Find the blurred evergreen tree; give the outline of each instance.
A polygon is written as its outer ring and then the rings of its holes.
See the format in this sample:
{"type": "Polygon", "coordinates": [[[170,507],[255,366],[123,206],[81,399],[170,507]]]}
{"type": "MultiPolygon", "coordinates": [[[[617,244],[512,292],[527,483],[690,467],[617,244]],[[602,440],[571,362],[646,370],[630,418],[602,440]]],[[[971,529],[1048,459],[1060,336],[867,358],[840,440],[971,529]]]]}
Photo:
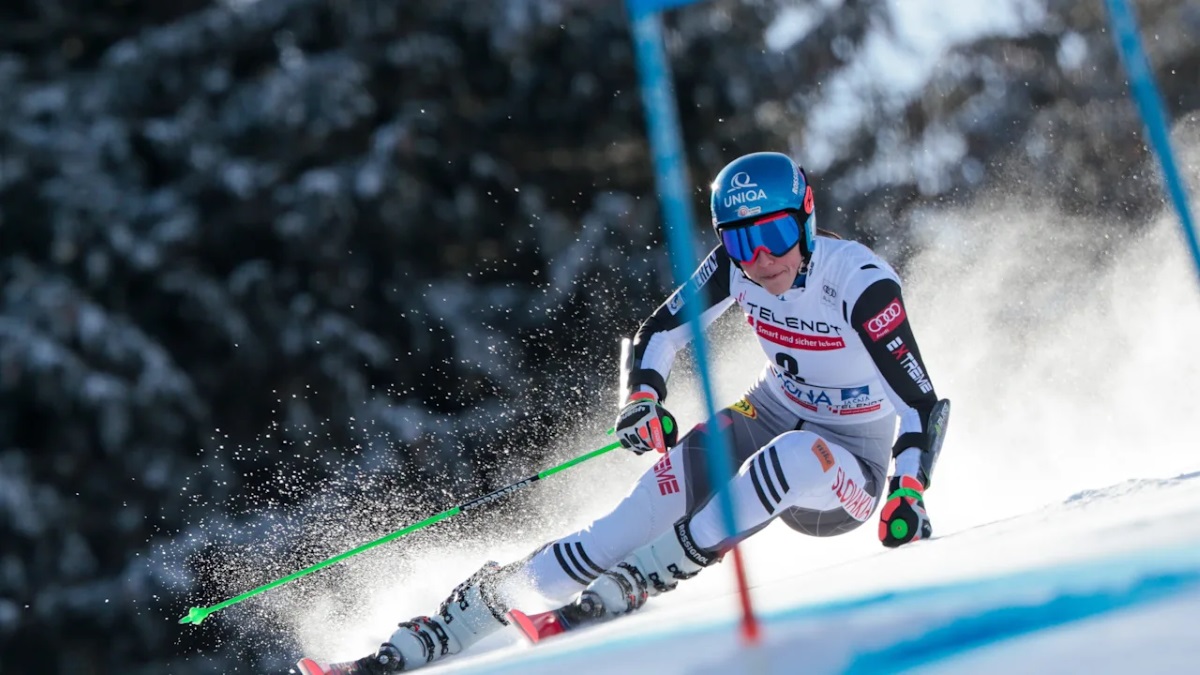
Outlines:
{"type": "MultiPolygon", "coordinates": [[[[78,672],[79,663],[108,663],[106,672],[185,674],[282,665],[244,661],[215,629],[178,636],[169,615],[184,608],[185,572],[146,562],[154,548],[195,524],[193,508],[241,519],[247,495],[265,495],[281,509],[301,497],[279,481],[320,481],[354,466],[385,467],[406,497],[428,492],[466,496],[516,465],[533,467],[568,415],[607,414],[617,343],[669,289],[635,69],[622,3],[585,0],[415,3],[384,0],[14,1],[0,11],[0,364],[0,671],[36,660],[48,672],[78,672]],[[180,657],[204,646],[207,659],[180,657]]],[[[997,166],[1027,166],[1025,180],[1079,212],[1145,215],[1158,206],[1155,183],[1128,177],[1147,160],[1099,7],[1053,0],[1035,26],[1014,37],[995,37],[953,46],[911,96],[888,95],[885,85],[838,88],[880,41],[898,40],[892,4],[711,0],[668,15],[668,35],[702,238],[707,235],[705,182],[731,156],[764,148],[790,151],[812,170],[824,225],[903,258],[908,209],[966,199],[988,185],[997,166]],[[840,138],[822,138],[820,120],[853,109],[840,138]],[[939,162],[926,161],[938,146],[954,150],[939,162]]],[[[1194,5],[1139,2],[1172,115],[1200,108],[1192,75],[1200,68],[1194,5]]],[[[170,545],[205,547],[182,536],[170,545]]]]}

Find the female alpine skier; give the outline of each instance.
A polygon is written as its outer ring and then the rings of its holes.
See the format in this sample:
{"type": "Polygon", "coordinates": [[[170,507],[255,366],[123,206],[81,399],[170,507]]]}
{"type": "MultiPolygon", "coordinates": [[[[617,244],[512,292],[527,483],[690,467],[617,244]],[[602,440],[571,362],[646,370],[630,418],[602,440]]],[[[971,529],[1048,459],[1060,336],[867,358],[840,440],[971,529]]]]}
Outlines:
{"type": "Polygon", "coordinates": [[[404,622],[375,653],[355,661],[325,666],[307,657],[298,663],[302,675],[380,675],[411,670],[458,653],[514,620],[527,632],[543,630],[513,606],[531,590],[560,610],[540,615],[538,624],[553,623],[551,632],[629,612],[720,560],[725,551],[777,518],[804,535],[829,536],[847,533],[870,519],[884,493],[878,533],[883,545],[893,547],[930,537],[932,530],[923,502],[948,420],[949,401],[939,401],[912,330],[895,270],[866,246],[816,230],[813,193],[804,171],[784,153],[762,152],[739,157],[721,169],[711,186],[712,223],[720,242],[689,278],[705,326],[736,302],[744,312],[768,360],[759,378],[743,397],[677,440],[677,423],[664,406],[673,360],[690,338],[683,311],[684,287],[678,289],[643,322],[633,341],[622,350],[623,405],[615,430],[623,446],[639,454],[653,450],[664,454],[610,513],[506,566],[490,562],[453,590],[435,614],[404,622]],[[722,432],[740,468],[727,485],[740,532],[726,532],[706,467],[706,436],[722,432]]]}

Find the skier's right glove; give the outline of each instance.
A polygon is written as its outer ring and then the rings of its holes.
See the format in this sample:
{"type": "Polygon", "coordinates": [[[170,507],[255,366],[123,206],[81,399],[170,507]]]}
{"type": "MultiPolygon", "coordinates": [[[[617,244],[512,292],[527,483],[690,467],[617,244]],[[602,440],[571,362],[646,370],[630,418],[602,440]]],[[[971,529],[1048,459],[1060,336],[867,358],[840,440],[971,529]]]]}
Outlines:
{"type": "Polygon", "coordinates": [[[923,496],[924,487],[918,479],[912,476],[902,474],[891,478],[889,482],[889,496],[880,513],[879,537],[885,547],[894,548],[911,542],[929,538],[932,534],[932,527],[924,506],[923,496]]]}
{"type": "Polygon", "coordinates": [[[639,455],[653,449],[663,454],[677,443],[678,431],[675,419],[658,401],[654,394],[647,392],[635,392],[621,410],[615,425],[615,433],[622,446],[639,455]]]}

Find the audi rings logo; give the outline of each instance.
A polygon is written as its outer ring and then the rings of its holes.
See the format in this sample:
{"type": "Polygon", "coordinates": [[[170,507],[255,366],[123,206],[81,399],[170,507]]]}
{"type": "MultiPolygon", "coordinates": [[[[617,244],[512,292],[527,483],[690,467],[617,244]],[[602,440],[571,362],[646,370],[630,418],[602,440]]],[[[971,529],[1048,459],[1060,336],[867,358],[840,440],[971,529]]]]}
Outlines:
{"type": "Polygon", "coordinates": [[[894,301],[890,305],[868,322],[868,329],[876,332],[881,331],[890,325],[902,314],[902,310],[898,302],[894,301]]]}
{"type": "Polygon", "coordinates": [[[752,181],[748,173],[744,172],[738,172],[733,175],[730,181],[730,186],[727,192],[731,192],[735,190],[741,190],[758,187],[757,184],[752,181]]]}
{"type": "Polygon", "coordinates": [[[882,335],[891,331],[895,326],[904,313],[902,308],[898,300],[894,300],[878,314],[865,323],[867,329],[877,341],[882,335]]]}
{"type": "Polygon", "coordinates": [[[872,340],[876,342],[893,331],[896,327],[906,319],[906,314],[903,307],[897,297],[880,312],[863,324],[872,340]]]}

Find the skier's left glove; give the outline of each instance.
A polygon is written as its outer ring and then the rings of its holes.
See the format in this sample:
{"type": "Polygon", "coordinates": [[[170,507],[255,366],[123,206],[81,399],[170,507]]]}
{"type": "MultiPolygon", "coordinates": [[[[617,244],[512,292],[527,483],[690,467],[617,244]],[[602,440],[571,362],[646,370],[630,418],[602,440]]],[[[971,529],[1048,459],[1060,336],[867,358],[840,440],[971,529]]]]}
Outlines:
{"type": "Polygon", "coordinates": [[[648,392],[639,392],[633,394],[620,412],[615,425],[615,433],[621,445],[639,455],[653,449],[663,454],[677,443],[678,431],[674,417],[659,402],[656,396],[648,392]]]}
{"type": "Polygon", "coordinates": [[[915,477],[902,474],[889,479],[888,497],[881,512],[879,530],[879,536],[884,546],[894,548],[911,542],[929,538],[932,534],[932,527],[924,506],[923,497],[924,485],[915,477]]]}

